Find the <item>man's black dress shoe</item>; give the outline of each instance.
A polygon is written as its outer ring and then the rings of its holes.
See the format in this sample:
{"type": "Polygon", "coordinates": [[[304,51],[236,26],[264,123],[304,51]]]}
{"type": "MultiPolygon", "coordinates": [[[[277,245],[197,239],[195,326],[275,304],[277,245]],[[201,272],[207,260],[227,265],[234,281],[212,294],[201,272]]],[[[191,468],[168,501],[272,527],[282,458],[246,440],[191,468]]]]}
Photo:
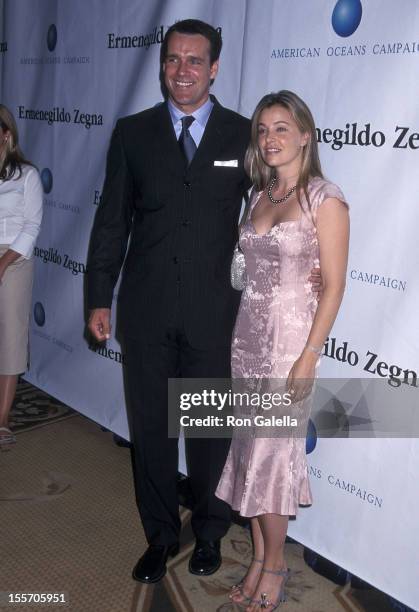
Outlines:
{"type": "Polygon", "coordinates": [[[136,580],[143,583],[155,583],[162,579],[166,573],[166,564],[168,557],[173,557],[177,555],[179,551],[179,544],[177,543],[170,546],[158,545],[150,545],[146,551],[137,563],[132,573],[132,577],[136,580]]]}
{"type": "Polygon", "coordinates": [[[194,551],[189,562],[189,572],[195,575],[205,576],[213,574],[218,570],[221,564],[220,544],[220,540],[208,541],[197,539],[194,551]]]}

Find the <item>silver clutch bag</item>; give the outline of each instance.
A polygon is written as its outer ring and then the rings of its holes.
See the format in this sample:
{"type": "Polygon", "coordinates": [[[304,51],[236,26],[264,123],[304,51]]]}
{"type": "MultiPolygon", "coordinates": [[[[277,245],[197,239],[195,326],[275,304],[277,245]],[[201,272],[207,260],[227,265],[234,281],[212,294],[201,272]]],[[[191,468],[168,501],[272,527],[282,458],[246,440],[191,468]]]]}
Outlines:
{"type": "Polygon", "coordinates": [[[231,284],[234,289],[241,291],[245,288],[247,279],[246,275],[245,258],[243,253],[240,248],[237,242],[234,251],[231,266],[231,284]]]}
{"type": "MultiPolygon", "coordinates": [[[[232,287],[241,292],[245,287],[247,283],[247,278],[244,254],[240,248],[239,242],[237,242],[234,249],[230,274],[232,287]]],[[[247,192],[244,196],[245,205],[242,218],[239,224],[239,235],[249,215],[252,195],[255,193],[252,187],[252,193],[249,199],[247,192]]]]}

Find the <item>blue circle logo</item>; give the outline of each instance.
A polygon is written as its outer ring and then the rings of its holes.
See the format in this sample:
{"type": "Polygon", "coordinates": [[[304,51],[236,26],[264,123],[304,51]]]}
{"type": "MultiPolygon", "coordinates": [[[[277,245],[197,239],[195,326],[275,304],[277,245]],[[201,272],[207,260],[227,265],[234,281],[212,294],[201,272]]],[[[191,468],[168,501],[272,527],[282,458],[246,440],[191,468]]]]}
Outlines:
{"type": "Polygon", "coordinates": [[[47,45],[48,49],[51,53],[55,49],[57,42],[57,29],[55,25],[55,24],[50,25],[50,26],[48,30],[47,37],[47,45]]]}
{"type": "Polygon", "coordinates": [[[362,14],[362,6],[360,0],[338,0],[332,14],[332,25],[335,32],[342,37],[347,37],[352,35],[356,30],[361,22],[362,14]]]}
{"type": "Polygon", "coordinates": [[[45,324],[45,318],[46,320],[45,311],[43,306],[40,302],[36,302],[34,306],[34,318],[37,325],[41,327],[45,324]]]}
{"type": "Polygon", "coordinates": [[[317,433],[316,428],[312,420],[310,419],[309,419],[307,431],[306,442],[306,454],[309,454],[314,451],[315,448],[317,443],[317,433]]]}
{"type": "Polygon", "coordinates": [[[44,168],[41,172],[40,176],[43,188],[44,193],[48,194],[51,192],[53,185],[53,177],[51,172],[49,168],[44,168]]]}

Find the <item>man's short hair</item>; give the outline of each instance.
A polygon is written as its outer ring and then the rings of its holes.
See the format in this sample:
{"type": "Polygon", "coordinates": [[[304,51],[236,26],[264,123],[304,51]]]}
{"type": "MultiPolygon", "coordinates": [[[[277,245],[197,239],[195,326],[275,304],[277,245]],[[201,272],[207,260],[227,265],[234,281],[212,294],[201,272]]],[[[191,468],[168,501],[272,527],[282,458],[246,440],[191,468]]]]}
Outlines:
{"type": "Polygon", "coordinates": [[[164,63],[167,53],[168,41],[171,35],[176,32],[181,34],[194,35],[198,34],[203,36],[210,42],[210,63],[211,65],[218,60],[221,52],[222,44],[222,38],[220,32],[210,25],[202,21],[194,19],[188,19],[186,20],[179,21],[170,26],[165,35],[162,43],[161,52],[161,62],[164,63]]]}

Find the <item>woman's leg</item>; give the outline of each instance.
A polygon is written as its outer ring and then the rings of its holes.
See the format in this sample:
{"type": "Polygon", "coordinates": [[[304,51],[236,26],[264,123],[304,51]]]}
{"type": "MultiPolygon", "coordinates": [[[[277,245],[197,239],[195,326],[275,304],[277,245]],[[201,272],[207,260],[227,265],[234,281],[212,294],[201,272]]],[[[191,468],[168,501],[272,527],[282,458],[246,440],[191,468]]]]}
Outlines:
{"type": "Polygon", "coordinates": [[[235,603],[242,603],[252,597],[259,579],[264,559],[264,544],[263,537],[258,518],[255,517],[250,519],[253,547],[253,560],[241,585],[233,587],[230,597],[235,603]]]}
{"type": "Polygon", "coordinates": [[[266,593],[267,599],[275,605],[279,597],[285,577],[269,573],[286,569],[286,565],[284,557],[284,548],[288,525],[288,516],[273,514],[266,514],[258,517],[264,544],[264,564],[263,569],[269,571],[261,573],[258,583],[252,597],[253,600],[246,609],[246,612],[258,612],[261,610],[259,602],[262,593],[266,593]]]}
{"type": "Polygon", "coordinates": [[[18,375],[0,375],[0,427],[7,427],[10,410],[12,406],[15,395],[18,377],[18,375]]]}

